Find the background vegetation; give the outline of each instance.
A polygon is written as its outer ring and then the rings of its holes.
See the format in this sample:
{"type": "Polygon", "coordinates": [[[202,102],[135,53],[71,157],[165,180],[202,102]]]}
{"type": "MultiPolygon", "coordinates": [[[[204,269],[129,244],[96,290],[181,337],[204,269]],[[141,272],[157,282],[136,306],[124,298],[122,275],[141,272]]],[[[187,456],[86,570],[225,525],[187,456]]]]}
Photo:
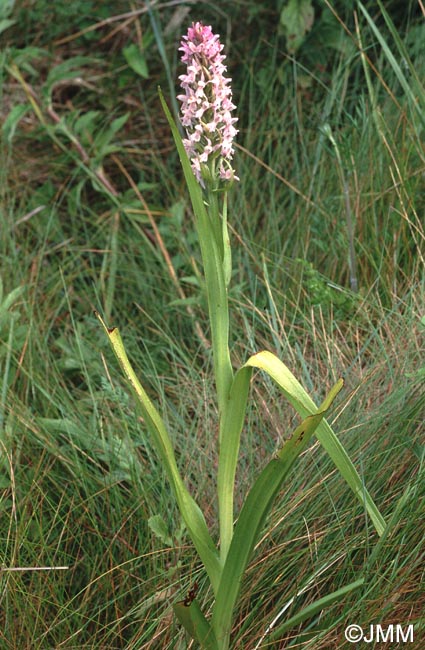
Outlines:
{"type": "MultiPolygon", "coordinates": [[[[305,605],[364,575],[365,587],[271,642],[263,638],[261,648],[345,648],[343,630],[348,623],[415,624],[415,648],[423,638],[424,440],[424,201],[425,45],[424,9],[421,0],[377,2],[328,1],[116,2],[24,0],[0,3],[0,86],[1,90],[0,243],[0,648],[44,648],[186,648],[187,641],[171,615],[171,601],[186,594],[196,578],[204,602],[211,598],[144,428],[92,310],[101,310],[110,324],[119,325],[138,373],[166,416],[186,481],[214,527],[213,473],[216,460],[216,419],[199,255],[182,174],[158,100],[158,84],[173,104],[180,70],[178,42],[192,20],[202,20],[223,36],[240,120],[236,164],[241,181],[231,193],[230,216],[235,264],[231,291],[233,356],[240,361],[264,346],[277,352],[318,400],[340,375],[347,384],[333,423],[390,526],[380,543],[357,503],[316,443],[304,456],[276,505],[246,581],[234,632],[234,648],[254,649],[272,620],[294,598],[279,623],[305,605]]],[[[256,403],[244,432],[238,484],[241,494],[294,422],[294,415],[271,384],[253,382],[256,403]]]]}

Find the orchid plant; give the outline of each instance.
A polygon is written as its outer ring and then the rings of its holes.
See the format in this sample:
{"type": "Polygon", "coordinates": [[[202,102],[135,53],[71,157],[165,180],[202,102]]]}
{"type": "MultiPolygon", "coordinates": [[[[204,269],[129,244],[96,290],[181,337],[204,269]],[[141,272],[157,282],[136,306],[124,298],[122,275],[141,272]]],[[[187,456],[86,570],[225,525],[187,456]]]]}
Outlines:
{"type": "MultiPolygon", "coordinates": [[[[179,470],[170,436],[162,418],[134,372],[117,328],[109,329],[99,315],[119,363],[138,401],[145,423],[174,493],[189,535],[208,576],[214,597],[212,608],[206,615],[201,611],[195,588],[182,600],[174,604],[175,614],[193,639],[203,648],[210,650],[228,650],[231,642],[232,622],[243,576],[274,499],[301,452],[306,449],[314,433],[342,476],[365,507],[378,534],[383,534],[385,522],[360,478],[354,466],[325,417],[342,385],[342,380],[338,381],[320,406],[316,405],[286,365],[271,352],[264,350],[253,355],[237,371],[233,368],[229,347],[228,287],[231,279],[231,251],[227,221],[227,195],[233,184],[239,180],[232,165],[237,118],[231,116],[236,107],[232,101],[231,81],[225,74],[223,46],[210,27],[197,22],[189,28],[181,43],[182,59],[187,71],[180,77],[182,92],[178,97],[181,104],[181,123],[187,134],[183,140],[160,91],[160,99],[177,148],[190,197],[202,256],[212,344],[213,366],[219,421],[217,487],[219,541],[214,540],[203,513],[188,489],[179,470]],[[301,417],[301,422],[265,466],[247,493],[241,511],[235,516],[233,496],[241,434],[247,409],[251,376],[254,369],[262,370],[272,378],[301,417]]],[[[359,586],[361,580],[346,586],[344,593],[359,586]]],[[[335,592],[329,599],[341,596],[335,592]]]]}

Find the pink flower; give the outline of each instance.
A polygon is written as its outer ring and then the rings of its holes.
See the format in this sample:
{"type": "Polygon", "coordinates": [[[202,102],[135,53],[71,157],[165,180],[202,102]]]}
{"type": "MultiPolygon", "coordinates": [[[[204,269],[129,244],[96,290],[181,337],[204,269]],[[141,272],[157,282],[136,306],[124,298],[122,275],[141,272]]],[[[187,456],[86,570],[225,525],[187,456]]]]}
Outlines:
{"type": "Polygon", "coordinates": [[[203,188],[207,179],[215,183],[218,179],[225,181],[239,180],[231,166],[231,162],[234,153],[233,140],[238,130],[233,126],[238,120],[230,115],[236,107],[232,102],[231,79],[225,77],[226,67],[223,63],[225,57],[221,52],[223,48],[218,35],[214,35],[210,27],[199,22],[193,23],[181,41],[182,61],[187,67],[187,73],[179,77],[184,94],[178,95],[178,99],[181,103],[181,123],[185,127],[187,138],[183,140],[187,152],[191,160],[193,172],[203,188]]]}

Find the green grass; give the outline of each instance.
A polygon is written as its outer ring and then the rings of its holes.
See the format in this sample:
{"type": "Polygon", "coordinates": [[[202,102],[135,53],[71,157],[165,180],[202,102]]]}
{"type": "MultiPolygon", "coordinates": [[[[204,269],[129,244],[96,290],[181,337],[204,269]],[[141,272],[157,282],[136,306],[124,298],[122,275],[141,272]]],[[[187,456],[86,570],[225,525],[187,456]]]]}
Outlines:
{"type": "MultiPolygon", "coordinates": [[[[187,648],[187,641],[172,615],[171,602],[184,596],[197,579],[204,610],[213,598],[181,523],[172,494],[93,310],[102,311],[111,325],[118,325],[136,370],[171,430],[179,465],[212,530],[217,533],[214,477],[217,457],[217,423],[199,255],[181,172],[156,89],[178,75],[177,43],[188,22],[202,17],[224,36],[240,121],[236,164],[241,181],[230,195],[229,217],[235,269],[230,294],[233,357],[238,363],[264,347],[278,353],[318,402],[340,375],[346,383],[333,424],[390,527],[380,542],[359,505],[316,443],[304,454],[272,510],[269,523],[246,576],[233,632],[234,647],[253,650],[279,612],[294,598],[276,625],[282,624],[303,607],[363,576],[364,586],[273,640],[263,639],[261,648],[343,648],[346,624],[415,624],[415,643],[424,638],[423,568],[425,371],[424,366],[425,251],[422,135],[425,93],[412,71],[424,64],[424,24],[418,2],[411,2],[405,23],[396,3],[387,3],[394,28],[375,3],[364,4],[379,34],[359,9],[357,33],[353,13],[334,5],[350,36],[321,4],[315,21],[326,20],[343,45],[324,51],[319,42],[322,29],[313,29],[294,59],[287,55],[276,5],[224,3],[219,17],[209,5],[197,5],[174,31],[165,30],[174,8],[163,8],[152,24],[148,12],[118,17],[133,10],[127,2],[115,2],[113,15],[78,2],[69,17],[61,9],[49,33],[41,9],[22,1],[15,8],[16,23],[2,34],[1,68],[0,269],[0,648],[129,648],[187,648]],[[149,75],[145,80],[128,66],[122,49],[132,41],[144,49],[149,75]],[[359,292],[350,291],[347,209],[353,221],[359,292]],[[160,513],[167,527],[161,532],[150,518],[160,513]],[[57,66],[81,55],[71,71],[57,66]],[[166,69],[158,44],[161,38],[168,61],[166,69]],[[327,135],[328,124],[339,153],[327,135]]],[[[254,402],[243,435],[236,496],[239,509],[247,487],[296,421],[272,383],[253,381],[254,402]]]]}

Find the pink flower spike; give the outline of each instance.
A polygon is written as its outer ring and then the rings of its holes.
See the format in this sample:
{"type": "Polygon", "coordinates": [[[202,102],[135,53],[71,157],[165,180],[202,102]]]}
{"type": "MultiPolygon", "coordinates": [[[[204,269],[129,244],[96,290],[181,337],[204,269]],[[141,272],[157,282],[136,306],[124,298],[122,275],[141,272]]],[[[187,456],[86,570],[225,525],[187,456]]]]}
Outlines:
{"type": "Polygon", "coordinates": [[[203,188],[207,179],[216,185],[216,181],[230,181],[239,180],[230,164],[234,153],[233,142],[237,129],[233,126],[238,120],[230,115],[236,107],[232,102],[231,79],[224,76],[227,67],[222,63],[226,57],[221,53],[223,48],[218,35],[213,34],[211,27],[196,21],[181,40],[182,62],[186,64],[187,74],[179,76],[182,92],[176,97],[181,103],[181,123],[185,128],[187,137],[184,144],[191,161],[193,172],[203,188]]]}

